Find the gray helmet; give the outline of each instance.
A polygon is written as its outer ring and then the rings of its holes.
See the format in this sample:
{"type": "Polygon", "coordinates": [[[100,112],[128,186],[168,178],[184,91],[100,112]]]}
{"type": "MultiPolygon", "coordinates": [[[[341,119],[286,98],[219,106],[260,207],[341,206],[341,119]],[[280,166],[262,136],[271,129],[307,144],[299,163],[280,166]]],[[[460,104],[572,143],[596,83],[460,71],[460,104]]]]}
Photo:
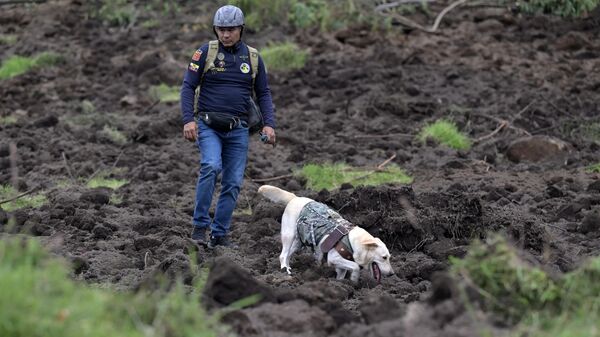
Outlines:
{"type": "Polygon", "coordinates": [[[244,15],[241,9],[235,6],[231,5],[227,5],[222,7],[217,10],[214,17],[213,26],[220,27],[235,27],[244,25],[244,15]]]}

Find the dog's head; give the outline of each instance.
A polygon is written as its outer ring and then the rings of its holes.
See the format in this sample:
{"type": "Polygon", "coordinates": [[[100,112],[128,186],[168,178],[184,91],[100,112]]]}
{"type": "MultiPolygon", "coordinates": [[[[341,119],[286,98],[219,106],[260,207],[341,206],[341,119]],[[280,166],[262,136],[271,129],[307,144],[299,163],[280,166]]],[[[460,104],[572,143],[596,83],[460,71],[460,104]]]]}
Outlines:
{"type": "Polygon", "coordinates": [[[379,238],[375,238],[362,228],[358,227],[353,230],[358,232],[351,239],[352,249],[355,251],[353,255],[355,262],[364,268],[368,268],[372,276],[377,282],[381,282],[381,275],[386,276],[394,274],[390,261],[391,256],[387,247],[379,238]]]}

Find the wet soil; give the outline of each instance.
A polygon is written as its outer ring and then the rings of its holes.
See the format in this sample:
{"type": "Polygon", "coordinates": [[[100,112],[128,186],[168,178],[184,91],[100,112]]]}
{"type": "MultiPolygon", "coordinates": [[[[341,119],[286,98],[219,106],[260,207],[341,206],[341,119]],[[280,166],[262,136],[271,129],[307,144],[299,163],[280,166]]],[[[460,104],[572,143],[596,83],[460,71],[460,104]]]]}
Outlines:
{"type": "MultiPolygon", "coordinates": [[[[214,5],[186,5],[177,17],[165,17],[157,28],[110,28],[89,17],[90,5],[79,1],[53,1],[42,5],[1,7],[0,34],[17,34],[18,43],[0,48],[0,59],[51,50],[65,56],[65,62],[0,82],[0,117],[17,116],[17,124],[0,125],[0,184],[11,183],[8,143],[18,145],[19,190],[39,188],[48,193],[48,205],[14,212],[18,228],[41,238],[53,252],[73,261],[73,277],[89,283],[106,284],[123,291],[155,286],[162,275],[191,284],[190,255],[210,271],[203,299],[209,308],[218,308],[257,292],[262,296],[257,304],[224,317],[241,336],[478,336],[484,330],[499,335],[511,328],[490,313],[467,310],[445,272],[449,256],[463,257],[471,240],[501,233],[545,270],[558,274],[573,270],[587,258],[600,254],[600,174],[586,172],[585,166],[599,162],[600,136],[591,126],[600,122],[597,94],[600,87],[600,28],[595,17],[573,21],[548,17],[524,17],[500,9],[460,8],[445,16],[438,35],[395,27],[387,35],[358,26],[333,34],[271,30],[258,34],[246,31],[244,40],[260,49],[270,41],[293,40],[311,53],[305,69],[269,75],[278,119],[278,146],[272,149],[253,138],[245,180],[232,226],[232,239],[239,248],[208,251],[189,242],[190,223],[199,156],[195,145],[182,139],[178,103],[156,103],[147,91],[153,84],[179,85],[193,49],[212,37],[208,26],[214,5]],[[283,208],[260,198],[255,192],[261,183],[254,180],[291,174],[305,163],[342,161],[356,166],[373,168],[394,155],[393,163],[405,168],[414,179],[412,185],[347,188],[331,192],[306,190],[300,178],[281,178],[269,183],[324,202],[383,240],[390,248],[395,275],[375,284],[365,272],[358,284],[334,280],[335,272],[330,267],[316,265],[308,249],[293,257],[291,277],[279,271],[279,221],[283,208]],[[450,118],[476,142],[470,151],[458,151],[414,138],[422,126],[439,118],[450,118]],[[130,180],[118,190],[86,188],[84,182],[101,170],[112,171],[111,177],[130,180]],[[126,134],[127,143],[118,144],[106,134],[106,125],[126,134]]],[[[7,214],[0,214],[0,221],[6,225],[7,214]]]]}

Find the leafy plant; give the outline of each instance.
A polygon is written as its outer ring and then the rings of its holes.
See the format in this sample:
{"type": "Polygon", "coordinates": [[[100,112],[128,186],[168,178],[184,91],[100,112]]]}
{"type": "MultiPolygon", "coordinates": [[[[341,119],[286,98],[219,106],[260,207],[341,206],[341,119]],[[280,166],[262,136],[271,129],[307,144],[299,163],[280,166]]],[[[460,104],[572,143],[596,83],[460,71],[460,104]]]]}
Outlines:
{"type": "Polygon", "coordinates": [[[498,236],[491,239],[486,244],[479,242],[474,243],[464,259],[451,258],[451,273],[457,278],[462,279],[481,295],[488,308],[520,324],[517,328],[517,336],[593,336],[587,332],[600,331],[600,320],[598,320],[600,307],[600,284],[596,281],[600,275],[600,258],[596,257],[579,269],[566,274],[561,278],[551,278],[540,269],[526,263],[520,259],[515,249],[509,246],[505,239],[498,236]]]}
{"type": "Polygon", "coordinates": [[[46,67],[55,65],[65,60],[62,56],[49,52],[44,52],[33,58],[18,56],[13,56],[3,62],[0,68],[0,79],[8,79],[22,74],[34,68],[43,66],[46,67]]]}
{"type": "Polygon", "coordinates": [[[340,187],[343,183],[348,183],[354,186],[362,186],[366,185],[375,186],[387,183],[407,184],[412,182],[412,178],[406,174],[403,170],[394,165],[389,165],[383,170],[370,170],[353,168],[345,164],[340,163],[336,164],[326,164],[322,165],[316,164],[308,164],[304,166],[298,174],[307,180],[307,187],[314,190],[319,190],[324,189],[331,190],[340,187]]]}
{"type": "Polygon", "coordinates": [[[101,5],[97,10],[97,12],[95,16],[102,20],[105,23],[112,26],[125,26],[134,24],[137,17],[137,13],[133,4],[128,4],[128,0],[104,0],[101,5]]]}
{"type": "Polygon", "coordinates": [[[596,8],[600,2],[600,0],[528,0],[517,3],[521,7],[522,7],[525,12],[532,13],[543,13],[556,15],[566,17],[578,17],[587,14],[596,8]]]}
{"type": "Polygon", "coordinates": [[[306,62],[308,56],[308,52],[299,48],[296,44],[289,42],[281,44],[273,44],[261,50],[261,55],[268,70],[282,71],[286,71],[303,68],[306,62]]]}
{"type": "MultiPolygon", "coordinates": [[[[28,207],[36,208],[42,206],[47,202],[47,198],[42,194],[34,194],[32,195],[26,195],[19,198],[13,201],[1,204],[0,203],[0,207],[4,210],[8,212],[12,212],[16,210],[28,207]]],[[[8,200],[15,197],[19,195],[19,192],[15,190],[12,186],[6,185],[0,185],[0,201],[8,200]]]]}
{"type": "MultiPolygon", "coordinates": [[[[0,244],[0,311],[0,336],[91,337],[143,337],[147,336],[164,337],[220,336],[226,334],[226,329],[218,321],[217,316],[207,314],[199,304],[195,293],[190,296],[179,281],[170,291],[161,290],[153,292],[141,291],[135,294],[91,287],[72,281],[69,277],[69,269],[64,262],[50,257],[34,239],[1,239],[0,244]]],[[[198,289],[201,285],[197,282],[194,287],[198,289]]]]}
{"type": "Polygon", "coordinates": [[[430,138],[431,138],[438,142],[458,150],[467,150],[471,147],[471,142],[469,138],[460,132],[454,123],[446,120],[439,120],[424,127],[417,137],[423,142],[430,138]]]}
{"type": "Polygon", "coordinates": [[[155,100],[159,100],[162,102],[178,102],[180,98],[179,87],[175,86],[169,86],[163,83],[156,86],[151,86],[149,89],[149,95],[155,100]]]}

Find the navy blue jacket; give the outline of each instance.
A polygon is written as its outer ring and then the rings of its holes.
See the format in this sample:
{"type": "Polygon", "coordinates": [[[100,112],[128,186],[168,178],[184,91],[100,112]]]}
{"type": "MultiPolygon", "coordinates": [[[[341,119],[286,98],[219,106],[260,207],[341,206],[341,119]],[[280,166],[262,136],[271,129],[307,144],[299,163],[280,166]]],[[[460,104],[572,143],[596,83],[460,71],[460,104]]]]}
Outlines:
{"type": "MultiPolygon", "coordinates": [[[[224,47],[220,42],[218,56],[215,60],[214,67],[205,74],[201,87],[198,105],[198,111],[210,111],[228,113],[246,119],[248,108],[248,100],[252,95],[252,75],[249,52],[246,44],[241,41],[231,47],[224,47]]],[[[194,93],[200,82],[205,65],[208,49],[208,43],[203,45],[195,53],[186,71],[180,93],[181,99],[182,122],[185,124],[194,120],[194,93]]],[[[257,102],[262,112],[265,125],[275,128],[275,121],[271,93],[268,84],[265,66],[261,57],[259,56],[258,72],[255,81],[254,90],[256,94],[257,102]]]]}

